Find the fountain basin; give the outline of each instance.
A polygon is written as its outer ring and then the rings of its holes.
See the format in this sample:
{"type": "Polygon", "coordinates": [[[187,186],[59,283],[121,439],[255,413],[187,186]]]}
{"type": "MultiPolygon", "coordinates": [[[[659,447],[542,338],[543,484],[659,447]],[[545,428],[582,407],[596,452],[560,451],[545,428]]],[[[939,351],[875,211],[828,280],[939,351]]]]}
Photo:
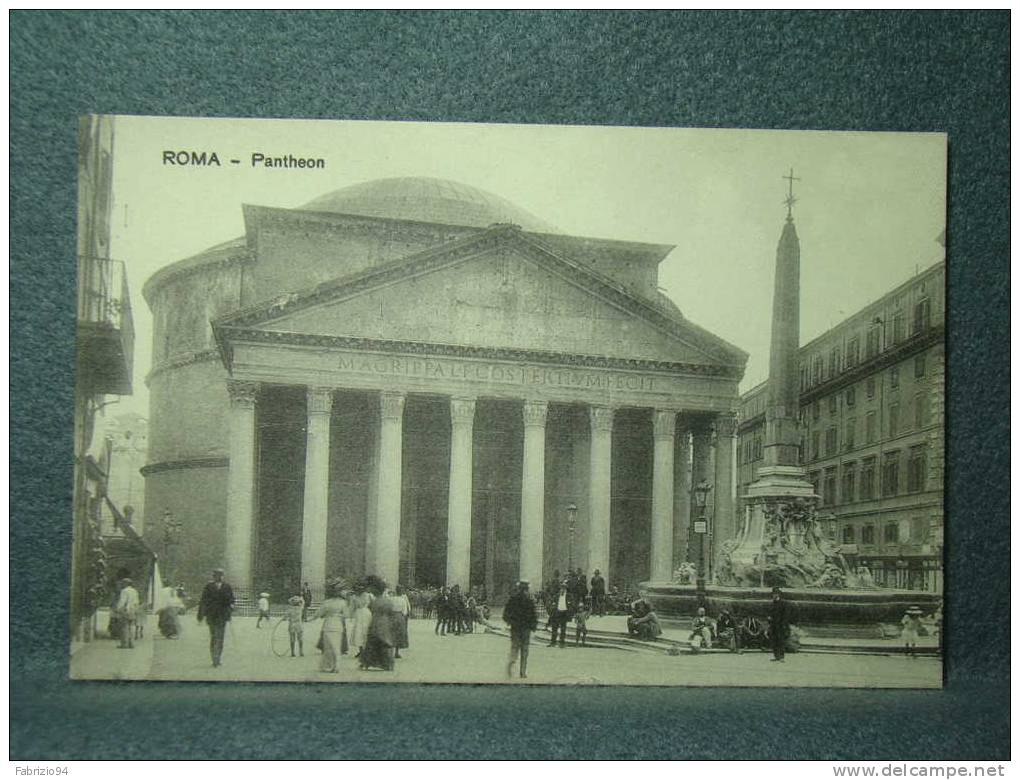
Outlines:
{"type": "MultiPolygon", "coordinates": [[[[942,605],[942,595],[938,593],[880,588],[865,589],[782,588],[784,598],[793,605],[794,621],[799,625],[858,625],[882,623],[899,623],[908,607],[916,604],[927,616],[933,613],[942,605]]],[[[680,617],[693,615],[699,606],[704,606],[711,617],[717,616],[721,610],[763,618],[767,617],[772,588],[752,588],[709,585],[700,590],[694,585],[646,582],[639,585],[639,593],[652,604],[654,610],[662,617],[680,617]]]]}

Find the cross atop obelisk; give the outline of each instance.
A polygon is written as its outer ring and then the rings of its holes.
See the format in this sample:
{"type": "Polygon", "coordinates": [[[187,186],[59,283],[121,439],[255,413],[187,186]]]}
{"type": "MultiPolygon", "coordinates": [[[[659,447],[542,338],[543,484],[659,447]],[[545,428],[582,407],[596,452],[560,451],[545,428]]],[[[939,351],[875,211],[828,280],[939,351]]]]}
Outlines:
{"type": "Polygon", "coordinates": [[[792,166],[788,175],[781,178],[788,180],[789,186],[787,198],[783,201],[788,208],[787,221],[792,221],[792,207],[797,201],[793,194],[793,181],[800,181],[800,178],[793,175],[792,166]]]}

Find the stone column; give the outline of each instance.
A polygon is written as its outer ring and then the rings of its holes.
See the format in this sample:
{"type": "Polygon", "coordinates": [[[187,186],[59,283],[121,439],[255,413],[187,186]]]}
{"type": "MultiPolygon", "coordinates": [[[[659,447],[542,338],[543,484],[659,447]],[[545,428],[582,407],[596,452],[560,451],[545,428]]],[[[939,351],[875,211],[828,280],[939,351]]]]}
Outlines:
{"type": "Polygon", "coordinates": [[[381,412],[379,443],[378,480],[374,534],[375,574],[381,577],[391,586],[397,583],[399,572],[402,483],[402,422],[405,394],[397,391],[384,391],[380,394],[381,412]]]}
{"type": "Polygon", "coordinates": [[[699,421],[692,428],[692,462],[691,485],[691,530],[689,550],[689,561],[700,564],[699,576],[704,576],[707,571],[709,558],[706,534],[693,534],[694,522],[700,518],[700,511],[693,504],[693,495],[694,489],[700,482],[705,481],[711,484],[710,466],[711,462],[711,430],[709,426],[699,421]]]}
{"type": "Polygon", "coordinates": [[[226,575],[234,585],[243,588],[252,587],[252,547],[256,465],[255,460],[255,405],[258,388],[257,383],[244,381],[228,380],[227,384],[230,401],[229,445],[230,449],[227,494],[226,529],[224,560],[226,575]]]}
{"type": "Polygon", "coordinates": [[[715,469],[713,494],[715,499],[713,521],[713,554],[717,555],[723,544],[735,537],[738,529],[735,503],[733,497],[734,459],[734,437],[736,429],[736,417],[732,414],[718,415],[715,421],[715,469]]]}
{"type": "Polygon", "coordinates": [[[314,593],[324,592],[326,576],[326,548],[329,486],[330,426],[332,404],[332,388],[309,387],[307,394],[306,452],[301,557],[301,572],[302,582],[308,582],[314,593]]]}
{"type": "Polygon", "coordinates": [[[655,582],[669,582],[672,574],[673,551],[674,439],[677,411],[673,410],[655,410],[653,420],[654,447],[651,532],[650,571],[651,580],[655,582]]]}
{"type": "Polygon", "coordinates": [[[683,562],[688,560],[688,536],[690,528],[691,481],[690,472],[691,461],[690,456],[690,433],[685,419],[682,415],[678,420],[675,436],[674,465],[674,510],[673,521],[674,555],[673,566],[674,570],[683,562]]]}
{"type": "Polygon", "coordinates": [[[450,398],[450,407],[452,428],[451,439],[447,536],[446,586],[460,585],[462,592],[469,588],[470,580],[473,457],[473,425],[476,403],[474,399],[464,398],[450,398]]]}
{"type": "Polygon", "coordinates": [[[599,569],[609,585],[611,576],[610,565],[611,476],[613,409],[605,406],[591,406],[590,411],[591,437],[589,491],[589,558],[592,571],[599,569]]]}
{"type": "Polygon", "coordinates": [[[523,405],[524,427],[520,552],[520,579],[530,581],[532,589],[536,591],[542,587],[544,530],[545,486],[545,436],[548,405],[545,401],[525,400],[523,405]]]}

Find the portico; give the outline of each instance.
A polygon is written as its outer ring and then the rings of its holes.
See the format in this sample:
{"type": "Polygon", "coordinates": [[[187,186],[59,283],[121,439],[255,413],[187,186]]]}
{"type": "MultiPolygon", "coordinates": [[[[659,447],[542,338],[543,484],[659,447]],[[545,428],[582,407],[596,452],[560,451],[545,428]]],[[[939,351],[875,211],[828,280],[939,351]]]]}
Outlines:
{"type": "Polygon", "coordinates": [[[567,563],[564,509],[570,502],[580,507],[572,560],[590,574],[596,567],[621,588],[642,580],[669,580],[675,561],[674,539],[684,537],[690,480],[675,462],[714,463],[710,431],[729,420],[728,378],[700,367],[563,354],[535,356],[504,350],[491,357],[476,349],[465,355],[406,351],[420,345],[372,343],[372,349],[351,349],[350,340],[248,329],[228,331],[233,378],[228,381],[232,399],[228,547],[236,580],[265,582],[272,572],[288,570],[287,556],[259,560],[256,547],[291,547],[289,569],[317,590],[332,576],[376,573],[392,583],[479,586],[498,599],[518,577],[542,584],[567,563]],[[689,443],[676,437],[694,426],[700,433],[689,443]],[[353,461],[368,463],[359,476],[349,473],[353,461]],[[279,408],[290,406],[289,423],[280,422],[279,408]],[[269,448],[292,453],[285,459],[268,455],[269,448]],[[258,497],[273,489],[268,509],[258,497]],[[291,489],[279,491],[282,479],[291,479],[291,489]]]}

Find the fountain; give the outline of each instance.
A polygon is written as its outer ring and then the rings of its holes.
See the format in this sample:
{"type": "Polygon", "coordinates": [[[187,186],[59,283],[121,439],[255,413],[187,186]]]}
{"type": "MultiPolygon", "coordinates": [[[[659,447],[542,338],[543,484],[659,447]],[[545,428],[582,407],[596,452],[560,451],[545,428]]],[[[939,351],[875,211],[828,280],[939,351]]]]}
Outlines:
{"type": "Polygon", "coordinates": [[[661,615],[689,615],[702,605],[713,615],[724,609],[744,615],[766,615],[772,587],[781,586],[801,625],[870,625],[899,621],[908,607],[917,605],[930,614],[940,607],[942,594],[875,587],[865,572],[851,572],[837,548],[820,532],[817,509],[820,498],[799,464],[798,410],[799,288],[800,249],[792,215],[794,176],[790,171],[786,221],[777,247],[764,453],[765,462],[745,496],[745,509],[734,537],[719,546],[714,584],[690,583],[691,571],[682,567],[672,583],[643,583],[641,593],[661,615]]]}

